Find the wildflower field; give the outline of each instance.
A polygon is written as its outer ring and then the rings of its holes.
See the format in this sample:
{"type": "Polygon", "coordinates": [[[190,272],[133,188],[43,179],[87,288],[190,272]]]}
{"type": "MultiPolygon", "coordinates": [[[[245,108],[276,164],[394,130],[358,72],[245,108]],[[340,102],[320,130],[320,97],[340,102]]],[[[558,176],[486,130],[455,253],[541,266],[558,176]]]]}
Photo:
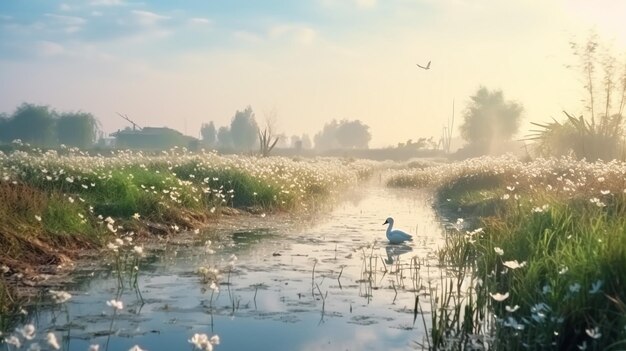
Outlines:
{"type": "MultiPolygon", "coordinates": [[[[18,150],[0,154],[0,264],[3,277],[19,277],[33,273],[32,268],[41,265],[55,266],[63,264],[75,256],[78,249],[103,247],[113,239],[130,236],[141,237],[148,233],[169,234],[201,228],[223,212],[234,213],[227,208],[235,208],[242,212],[264,216],[267,211],[311,211],[342,188],[368,176],[372,170],[372,164],[364,161],[348,161],[336,159],[318,159],[300,160],[276,157],[262,158],[247,156],[219,156],[213,153],[189,153],[185,150],[175,149],[155,155],[145,155],[140,152],[121,151],[105,156],[89,154],[76,149],[63,148],[57,151],[43,151],[18,144],[18,150]]],[[[0,312],[4,314],[10,297],[4,279],[0,279],[0,312]]]]}
{"type": "Polygon", "coordinates": [[[433,303],[432,348],[475,348],[535,350],[548,349],[577,350],[618,350],[626,347],[626,162],[585,162],[569,158],[545,159],[523,162],[510,158],[479,158],[462,162],[415,170],[397,171],[386,184],[392,187],[435,187],[436,204],[443,215],[457,219],[457,224],[447,232],[446,245],[438,252],[442,264],[454,267],[465,284],[457,283],[433,303]]]}

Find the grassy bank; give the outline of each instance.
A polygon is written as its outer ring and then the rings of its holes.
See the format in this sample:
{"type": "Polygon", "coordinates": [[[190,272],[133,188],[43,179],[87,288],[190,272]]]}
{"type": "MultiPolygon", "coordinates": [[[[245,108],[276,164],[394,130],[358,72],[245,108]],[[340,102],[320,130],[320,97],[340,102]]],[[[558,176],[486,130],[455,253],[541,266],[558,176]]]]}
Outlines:
{"type": "Polygon", "coordinates": [[[368,176],[373,168],[371,163],[348,161],[336,159],[317,159],[299,160],[283,158],[263,158],[236,156],[223,157],[212,153],[188,153],[182,150],[174,150],[158,155],[146,156],[139,152],[122,151],[108,157],[89,155],[78,150],[44,151],[30,149],[9,154],[0,153],[0,248],[0,266],[3,270],[0,274],[4,278],[35,274],[33,267],[40,265],[58,265],[70,260],[80,248],[97,248],[114,238],[128,235],[141,236],[149,232],[163,234],[199,228],[228,208],[235,208],[257,214],[275,211],[310,211],[342,188],[368,176]]]}
{"type": "MultiPolygon", "coordinates": [[[[492,159],[484,158],[418,171],[403,171],[390,179],[388,186],[435,187],[438,205],[449,213],[458,213],[458,217],[468,217],[449,235],[448,244],[441,252],[442,261],[468,268],[466,279],[472,282],[462,301],[466,314],[448,335],[457,337],[462,332],[466,333],[465,346],[474,343],[496,349],[521,349],[606,350],[626,348],[626,196],[626,164],[615,162],[588,163],[567,159],[538,160],[524,164],[512,159],[492,159]],[[466,336],[480,330],[481,336],[466,336]]],[[[450,345],[454,340],[440,341],[439,346],[450,345]]],[[[440,306],[448,309],[455,306],[440,306]]]]}

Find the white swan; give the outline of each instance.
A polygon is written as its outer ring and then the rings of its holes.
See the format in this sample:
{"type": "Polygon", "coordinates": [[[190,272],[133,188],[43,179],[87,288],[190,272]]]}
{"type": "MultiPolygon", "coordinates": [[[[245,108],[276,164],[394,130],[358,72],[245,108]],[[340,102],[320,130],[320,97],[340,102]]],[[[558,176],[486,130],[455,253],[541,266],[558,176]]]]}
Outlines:
{"type": "Polygon", "coordinates": [[[386,236],[391,244],[400,244],[406,241],[413,241],[412,236],[400,230],[392,230],[394,222],[393,218],[388,217],[382,225],[389,224],[386,231],[386,236]]]}

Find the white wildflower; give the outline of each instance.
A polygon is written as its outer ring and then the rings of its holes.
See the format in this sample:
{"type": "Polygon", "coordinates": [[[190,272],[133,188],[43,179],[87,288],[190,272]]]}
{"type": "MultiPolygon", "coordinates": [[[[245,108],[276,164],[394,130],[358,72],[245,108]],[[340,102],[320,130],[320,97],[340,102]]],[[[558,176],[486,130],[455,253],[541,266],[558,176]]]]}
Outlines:
{"type": "Polygon", "coordinates": [[[51,333],[49,333],[46,335],[46,339],[49,346],[56,350],[60,349],[60,346],[56,337],[55,334],[51,333]]]}
{"type": "Polygon", "coordinates": [[[493,294],[490,293],[490,295],[495,301],[500,302],[501,302],[505,300],[509,297],[509,293],[508,292],[504,294],[499,293],[493,294]]]}
{"type": "Polygon", "coordinates": [[[113,299],[112,300],[106,301],[106,303],[107,305],[112,307],[116,310],[122,310],[123,308],[123,303],[121,300],[117,300],[113,299]]]}
{"type": "Polygon", "coordinates": [[[585,329],[586,334],[593,339],[598,339],[602,337],[602,333],[600,332],[599,327],[596,327],[592,329],[585,329]]]}

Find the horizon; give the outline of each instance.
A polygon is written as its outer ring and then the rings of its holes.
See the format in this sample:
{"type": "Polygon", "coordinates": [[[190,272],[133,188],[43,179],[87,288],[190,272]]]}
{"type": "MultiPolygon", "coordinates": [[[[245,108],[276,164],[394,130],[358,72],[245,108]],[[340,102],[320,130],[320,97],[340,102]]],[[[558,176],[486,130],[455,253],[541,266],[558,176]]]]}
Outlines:
{"type": "Polygon", "coordinates": [[[311,138],[333,119],[359,120],[371,127],[371,148],[381,148],[421,137],[438,139],[455,103],[455,137],[459,136],[458,128],[467,102],[480,86],[503,91],[505,98],[524,105],[523,120],[518,137],[527,133],[531,123],[563,118],[563,109],[577,115],[584,113],[584,89],[577,70],[565,67],[576,63],[568,42],[585,40],[592,30],[619,55],[626,49],[626,29],[620,26],[620,13],[626,12],[626,3],[605,0],[591,5],[583,1],[551,1],[539,4],[525,1],[513,4],[494,1],[435,1],[317,0],[295,3],[285,1],[210,3],[191,1],[182,6],[161,0],[148,3],[119,0],[95,0],[91,1],[9,2],[0,3],[0,31],[4,39],[0,45],[0,75],[5,83],[0,89],[0,111],[10,113],[23,102],[47,105],[59,111],[82,111],[92,113],[100,122],[106,135],[130,125],[115,113],[126,114],[141,126],[168,127],[198,138],[201,124],[214,121],[216,127],[228,125],[235,112],[251,105],[260,125],[273,109],[277,114],[277,132],[290,135],[307,133],[311,138]],[[428,71],[415,66],[433,62],[428,71]]]}

